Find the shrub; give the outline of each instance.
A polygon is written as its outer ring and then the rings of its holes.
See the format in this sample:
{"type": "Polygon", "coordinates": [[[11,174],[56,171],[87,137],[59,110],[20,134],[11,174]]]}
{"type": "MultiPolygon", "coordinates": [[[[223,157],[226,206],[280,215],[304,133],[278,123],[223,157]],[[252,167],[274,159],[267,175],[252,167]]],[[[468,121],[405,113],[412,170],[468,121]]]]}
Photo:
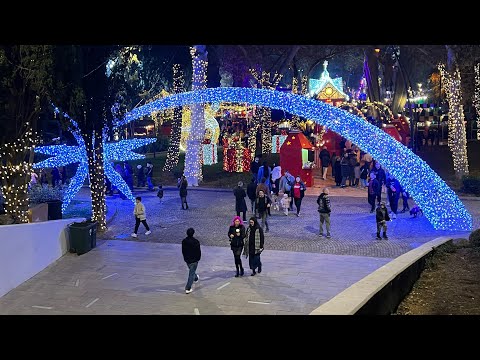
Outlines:
{"type": "Polygon", "coordinates": [[[67,186],[59,186],[53,187],[50,185],[45,184],[41,185],[36,185],[29,189],[29,200],[31,204],[35,204],[44,203],[50,201],[58,200],[63,201],[63,196],[67,186]]]}
{"type": "Polygon", "coordinates": [[[469,240],[472,246],[476,247],[480,247],[480,229],[477,229],[472,232],[469,237],[469,240]]]}
{"type": "Polygon", "coordinates": [[[463,184],[463,191],[466,193],[471,193],[477,195],[475,196],[480,196],[480,176],[470,175],[466,176],[463,176],[462,180],[463,184]]]}

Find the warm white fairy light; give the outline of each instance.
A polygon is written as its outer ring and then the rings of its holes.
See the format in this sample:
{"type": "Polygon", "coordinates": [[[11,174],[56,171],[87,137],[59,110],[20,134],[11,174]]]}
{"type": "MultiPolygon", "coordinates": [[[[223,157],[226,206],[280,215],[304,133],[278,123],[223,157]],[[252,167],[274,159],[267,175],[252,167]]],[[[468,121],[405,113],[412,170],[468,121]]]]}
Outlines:
{"type": "Polygon", "coordinates": [[[27,192],[30,174],[32,170],[32,166],[28,161],[24,161],[25,158],[38,141],[36,134],[34,134],[28,122],[27,121],[22,137],[16,141],[2,145],[0,148],[1,159],[0,164],[0,177],[2,188],[2,192],[5,199],[5,212],[19,222],[24,223],[28,222],[28,207],[29,201],[27,192]]]}
{"type": "Polygon", "coordinates": [[[458,67],[454,70],[453,74],[449,74],[446,70],[444,65],[440,63],[439,68],[442,80],[446,86],[444,88],[446,93],[449,106],[448,121],[448,145],[452,153],[454,168],[455,172],[460,175],[467,175],[469,172],[468,166],[467,147],[465,123],[462,103],[461,80],[461,76],[458,67]]]}
{"type": "MultiPolygon", "coordinates": [[[[205,131],[204,110],[204,104],[195,104],[191,106],[192,111],[190,135],[187,144],[187,149],[185,159],[185,166],[184,173],[190,186],[198,186],[198,182],[202,180],[202,169],[201,165],[202,159],[202,151],[201,144],[203,140],[205,131]]],[[[199,45],[190,48],[190,53],[192,57],[193,76],[192,85],[192,91],[206,89],[208,59],[207,59],[208,53],[204,45],[199,45]]]]}
{"type": "MultiPolygon", "coordinates": [[[[175,166],[177,165],[179,157],[179,149],[181,136],[182,114],[182,108],[178,107],[173,110],[173,117],[171,134],[170,139],[170,143],[168,149],[166,161],[164,166],[163,171],[172,171],[175,166]]],[[[184,89],[184,83],[185,83],[183,70],[181,68],[180,64],[173,64],[173,92],[176,94],[181,93],[184,89]]]]}
{"type": "MultiPolygon", "coordinates": [[[[262,153],[264,154],[271,153],[272,149],[272,145],[271,141],[272,137],[271,132],[271,109],[264,107],[257,107],[255,113],[251,128],[249,132],[249,148],[254,156],[256,149],[256,135],[259,129],[261,129],[262,145],[262,153]]],[[[270,72],[262,71],[261,77],[255,69],[251,69],[249,70],[256,83],[256,87],[259,88],[273,90],[277,87],[281,80],[283,75],[276,73],[272,76],[271,76],[270,72]]]]}
{"type": "Polygon", "coordinates": [[[480,140],[480,63],[479,63],[474,66],[475,72],[475,87],[474,100],[473,102],[475,107],[477,118],[477,140],[480,140]]]}

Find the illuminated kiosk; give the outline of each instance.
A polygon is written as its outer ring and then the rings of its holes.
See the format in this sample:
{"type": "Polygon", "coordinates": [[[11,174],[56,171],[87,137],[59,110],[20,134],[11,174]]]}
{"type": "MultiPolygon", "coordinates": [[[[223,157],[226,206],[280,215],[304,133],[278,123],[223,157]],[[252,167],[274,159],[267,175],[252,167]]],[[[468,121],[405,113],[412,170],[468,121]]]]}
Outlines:
{"type": "MultiPolygon", "coordinates": [[[[343,91],[343,81],[341,77],[338,77],[334,79],[331,78],[327,69],[328,61],[323,62],[324,69],[319,79],[309,79],[309,93],[310,97],[328,104],[338,107],[344,102],[348,100],[348,96],[343,91]]],[[[320,130],[321,138],[320,148],[317,147],[315,158],[317,158],[321,147],[327,146],[327,150],[331,153],[335,151],[338,153],[341,136],[325,127],[320,130]]]]}
{"type": "Polygon", "coordinates": [[[287,169],[295,178],[298,174],[307,187],[312,187],[314,184],[313,173],[312,168],[304,166],[308,164],[309,152],[312,151],[312,145],[310,142],[300,130],[291,130],[280,149],[280,164],[283,174],[287,169]]]}
{"type": "Polygon", "coordinates": [[[402,185],[424,212],[425,216],[436,230],[463,231],[471,231],[473,227],[472,217],[454,191],[420,158],[405,146],[377,127],[367,122],[363,119],[349,112],[303,96],[271,90],[251,88],[222,87],[186,92],[159,99],[135,109],[128,113],[119,121],[117,126],[121,126],[145,115],[163,109],[202,103],[216,103],[224,101],[249,103],[280,110],[309,119],[323,125],[348,139],[370,154],[389,169],[389,171],[402,185]]]}

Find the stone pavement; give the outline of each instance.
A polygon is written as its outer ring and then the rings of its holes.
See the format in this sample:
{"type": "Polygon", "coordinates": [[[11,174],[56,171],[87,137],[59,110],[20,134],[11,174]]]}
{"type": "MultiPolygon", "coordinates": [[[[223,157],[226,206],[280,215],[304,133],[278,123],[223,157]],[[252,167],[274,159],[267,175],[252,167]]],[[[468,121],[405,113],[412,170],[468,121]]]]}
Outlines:
{"type": "MultiPolygon", "coordinates": [[[[202,188],[189,189],[188,200],[190,210],[182,210],[177,188],[166,188],[164,199],[160,202],[155,192],[137,191],[135,195],[142,196],[152,234],[146,237],[142,224],[137,239],[130,238],[134,223],[132,202],[117,197],[107,199],[110,209],[115,209],[116,214],[98,247],[83,256],[68,254],[0,299],[0,314],[307,314],[337,294],[391,260],[439,236],[468,237],[468,232],[435,231],[424,217],[413,219],[407,214],[399,214],[398,218],[389,223],[389,240],[376,241],[375,214],[370,214],[365,190],[331,187],[332,218],[332,239],[318,237],[319,216],[317,211],[316,198],[325,184],[317,180],[316,187],[307,189],[300,217],[273,212],[269,220],[270,232],[266,234],[265,251],[262,255],[263,272],[255,277],[249,276],[248,261],[242,258],[246,272],[245,277],[235,278],[233,258],[226,235],[231,219],[235,215],[233,190],[206,189],[202,188]],[[194,227],[202,246],[202,259],[198,269],[200,281],[189,296],[184,291],[187,269],[182,257],[180,244],[188,227],[194,227]]],[[[465,204],[474,217],[474,228],[480,227],[480,201],[464,200],[465,204]]],[[[82,189],[76,198],[80,200],[89,197],[88,189],[82,189]]]]}
{"type": "MultiPolygon", "coordinates": [[[[391,221],[388,225],[389,241],[375,241],[376,231],[375,214],[370,214],[365,190],[350,188],[341,189],[334,186],[331,189],[331,203],[333,211],[331,217],[332,239],[318,238],[319,226],[319,218],[316,201],[321,188],[309,188],[303,201],[301,214],[298,218],[292,213],[288,217],[279,212],[272,211],[272,216],[268,218],[270,232],[266,234],[266,249],[344,255],[352,255],[394,258],[428,241],[440,236],[451,235],[457,237],[468,237],[468,232],[435,231],[425,217],[413,218],[407,213],[399,214],[396,220],[391,221]]],[[[117,239],[133,241],[171,243],[180,243],[185,236],[185,232],[188,227],[195,227],[197,237],[203,245],[229,247],[227,236],[228,227],[235,213],[235,200],[231,190],[221,190],[197,188],[189,189],[188,198],[189,210],[182,210],[177,189],[165,188],[162,204],[156,196],[156,192],[138,191],[146,208],[148,223],[152,230],[152,234],[145,237],[143,225],[140,226],[138,239],[131,238],[134,223],[133,214],[133,204],[127,200],[122,200],[118,197],[108,199],[110,205],[117,207],[117,213],[108,230],[102,237],[106,239],[117,239]]],[[[480,211],[480,202],[466,202],[466,206],[476,214],[477,228],[480,211]]],[[[247,212],[247,219],[251,216],[251,212],[247,212]]]]}
{"type": "Polygon", "coordinates": [[[387,258],[348,256],[267,250],[262,254],[263,272],[252,277],[248,268],[248,260],[242,259],[246,271],[245,276],[237,278],[233,277],[235,268],[231,250],[225,247],[203,246],[198,271],[201,280],[193,286],[193,293],[186,295],[184,289],[188,272],[181,253],[181,245],[173,244],[144,243],[112,240],[106,242],[83,256],[68,254],[0,299],[0,314],[197,314],[201,315],[212,314],[292,314],[307,314],[343,290],[391,260],[387,258]]]}

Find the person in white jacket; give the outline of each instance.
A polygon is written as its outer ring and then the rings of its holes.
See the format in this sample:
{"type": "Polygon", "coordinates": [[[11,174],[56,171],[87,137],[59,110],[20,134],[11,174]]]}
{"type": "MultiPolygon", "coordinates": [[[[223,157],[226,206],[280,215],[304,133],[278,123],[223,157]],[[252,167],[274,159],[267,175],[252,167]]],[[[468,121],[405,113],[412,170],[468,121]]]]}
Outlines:
{"type": "Polygon", "coordinates": [[[145,235],[150,235],[151,233],[150,229],[146,221],[146,214],[145,207],[141,201],[141,197],[136,197],[136,202],[133,213],[135,217],[136,222],[134,231],[131,235],[132,237],[137,238],[137,233],[140,223],[141,222],[145,227],[147,231],[146,231],[145,235]]]}

